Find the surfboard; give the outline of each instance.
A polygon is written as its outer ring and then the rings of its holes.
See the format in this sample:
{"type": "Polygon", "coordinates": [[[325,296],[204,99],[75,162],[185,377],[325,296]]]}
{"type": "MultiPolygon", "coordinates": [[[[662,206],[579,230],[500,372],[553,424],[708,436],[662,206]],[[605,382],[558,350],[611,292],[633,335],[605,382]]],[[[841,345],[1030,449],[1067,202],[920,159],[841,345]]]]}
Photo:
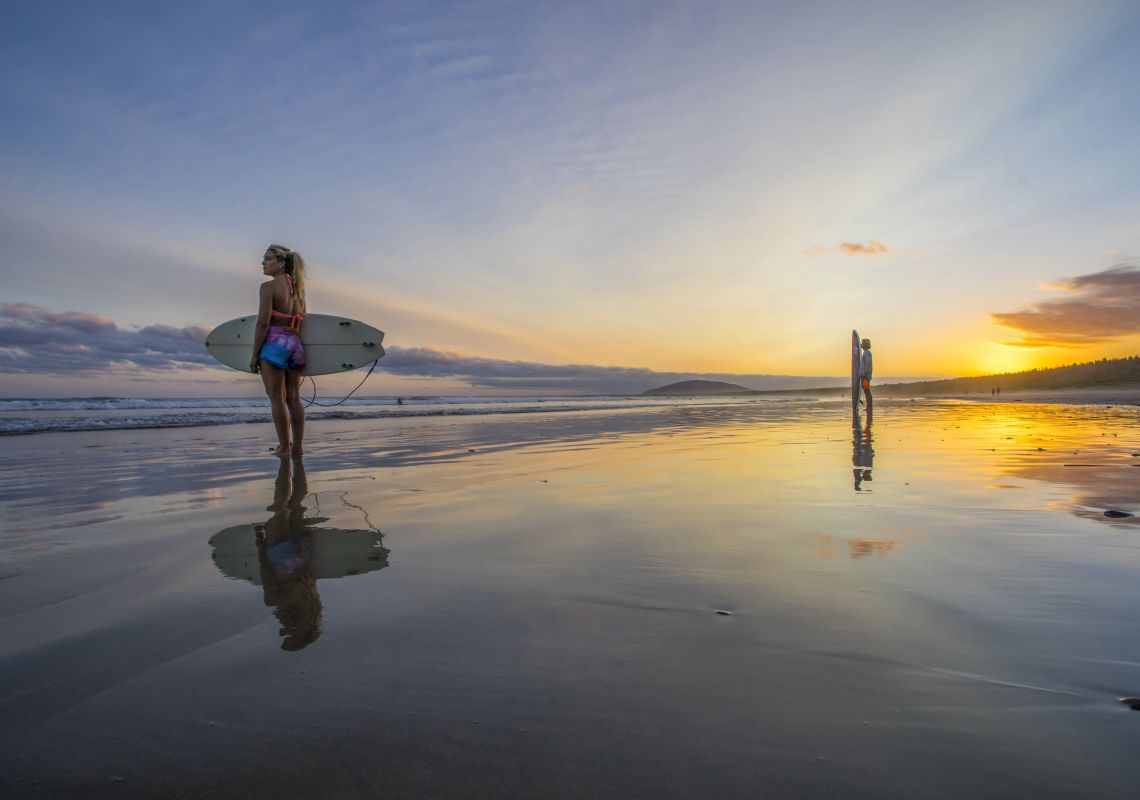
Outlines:
{"type": "Polygon", "coordinates": [[[856,329],[852,331],[851,369],[852,407],[853,413],[857,414],[859,410],[860,394],[861,389],[860,380],[860,338],[856,329]]]}
{"type": "MultiPolygon", "coordinates": [[[[330,374],[352,370],[369,364],[384,356],[385,352],[382,346],[384,332],[362,322],[344,317],[319,314],[306,314],[300,328],[300,335],[304,348],[306,364],[304,374],[310,376],[330,374]]],[[[208,334],[205,345],[210,354],[222,364],[244,372],[249,371],[257,314],[231,320],[220,325],[208,334]]]]}

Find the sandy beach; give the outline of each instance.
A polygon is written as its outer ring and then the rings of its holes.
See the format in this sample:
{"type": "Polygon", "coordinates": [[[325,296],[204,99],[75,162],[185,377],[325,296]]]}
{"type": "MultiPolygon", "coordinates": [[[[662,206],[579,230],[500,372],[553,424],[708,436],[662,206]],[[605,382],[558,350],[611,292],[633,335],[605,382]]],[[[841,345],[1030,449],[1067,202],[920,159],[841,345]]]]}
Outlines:
{"type": "Polygon", "coordinates": [[[1014,402],[1076,405],[1121,405],[1140,406],[1140,387],[1131,386],[1127,387],[1104,387],[1036,390],[1006,391],[996,395],[985,392],[977,392],[959,396],[963,399],[985,403],[1010,403],[1014,402]]]}
{"type": "Polygon", "coordinates": [[[6,436],[0,479],[0,792],[7,797],[617,797],[1131,798],[1137,793],[1140,716],[1118,700],[1140,692],[1140,647],[1133,632],[1140,601],[1140,516],[1140,500],[1140,409],[1135,407],[886,400],[855,430],[844,402],[787,402],[488,416],[315,421],[301,472],[264,453],[273,436],[266,424],[6,436]]]}

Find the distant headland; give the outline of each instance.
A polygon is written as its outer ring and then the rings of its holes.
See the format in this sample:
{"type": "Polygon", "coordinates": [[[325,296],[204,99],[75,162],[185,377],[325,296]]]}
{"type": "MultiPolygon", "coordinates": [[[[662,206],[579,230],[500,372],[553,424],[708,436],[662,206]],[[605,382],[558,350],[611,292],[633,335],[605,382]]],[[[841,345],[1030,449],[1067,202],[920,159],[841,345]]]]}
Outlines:
{"type": "MultiPolygon", "coordinates": [[[[1042,392],[1068,390],[1120,389],[1140,388],[1140,355],[1115,359],[1107,359],[1052,368],[969,377],[875,385],[876,396],[950,396],[989,395],[991,391],[1012,392],[1042,392]]],[[[843,395],[851,390],[841,384],[833,387],[767,390],[756,390],[728,382],[704,380],[686,380],[646,391],[645,396],[809,395],[820,397],[843,395]]],[[[836,378],[837,385],[843,379],[836,378]]]]}
{"type": "Polygon", "coordinates": [[[671,396],[682,395],[686,396],[703,395],[722,395],[755,394],[757,390],[726,382],[706,380],[685,380],[646,391],[642,395],[651,396],[664,395],[671,396]]]}

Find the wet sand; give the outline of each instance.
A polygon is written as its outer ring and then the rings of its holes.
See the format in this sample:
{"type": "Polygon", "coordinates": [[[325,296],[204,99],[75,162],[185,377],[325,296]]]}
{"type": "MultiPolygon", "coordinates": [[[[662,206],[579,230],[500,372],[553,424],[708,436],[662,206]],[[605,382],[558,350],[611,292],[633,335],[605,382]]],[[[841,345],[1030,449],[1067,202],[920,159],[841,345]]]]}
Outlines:
{"type": "Polygon", "coordinates": [[[1005,391],[996,395],[982,391],[960,396],[961,398],[984,403],[1014,403],[1097,405],[1123,405],[1140,406],[1140,386],[1128,386],[1124,387],[1106,387],[1040,390],[1005,391]]]}
{"type": "Polygon", "coordinates": [[[13,797],[899,797],[1135,797],[1140,716],[1117,701],[1140,692],[1140,649],[1133,620],[1140,605],[1140,517],[1106,517],[1104,511],[1140,514],[1140,409],[881,400],[872,426],[854,429],[842,402],[768,402],[741,406],[487,417],[317,422],[300,475],[263,453],[273,434],[261,425],[9,437],[0,474],[0,794],[13,797]]]}

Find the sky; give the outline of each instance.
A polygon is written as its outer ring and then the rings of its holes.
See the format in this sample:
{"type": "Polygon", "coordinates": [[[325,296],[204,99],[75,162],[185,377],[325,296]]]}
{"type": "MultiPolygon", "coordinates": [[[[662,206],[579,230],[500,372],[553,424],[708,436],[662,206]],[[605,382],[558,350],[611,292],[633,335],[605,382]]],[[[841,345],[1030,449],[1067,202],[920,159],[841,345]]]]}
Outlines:
{"type": "MultiPolygon", "coordinates": [[[[1134,2],[604,2],[72,3],[46,1],[0,11],[0,396],[178,396],[255,394],[258,378],[214,365],[200,344],[211,327],[255,311],[261,254],[274,241],[303,253],[309,268],[309,311],[350,316],[382,328],[389,353],[369,381],[368,394],[635,392],[689,377],[712,377],[764,389],[846,374],[852,328],[873,339],[877,380],[985,374],[1140,353],[1140,74],[1140,5],[1134,2]]],[[[321,393],[351,389],[361,375],[322,378],[321,393]]]]}

